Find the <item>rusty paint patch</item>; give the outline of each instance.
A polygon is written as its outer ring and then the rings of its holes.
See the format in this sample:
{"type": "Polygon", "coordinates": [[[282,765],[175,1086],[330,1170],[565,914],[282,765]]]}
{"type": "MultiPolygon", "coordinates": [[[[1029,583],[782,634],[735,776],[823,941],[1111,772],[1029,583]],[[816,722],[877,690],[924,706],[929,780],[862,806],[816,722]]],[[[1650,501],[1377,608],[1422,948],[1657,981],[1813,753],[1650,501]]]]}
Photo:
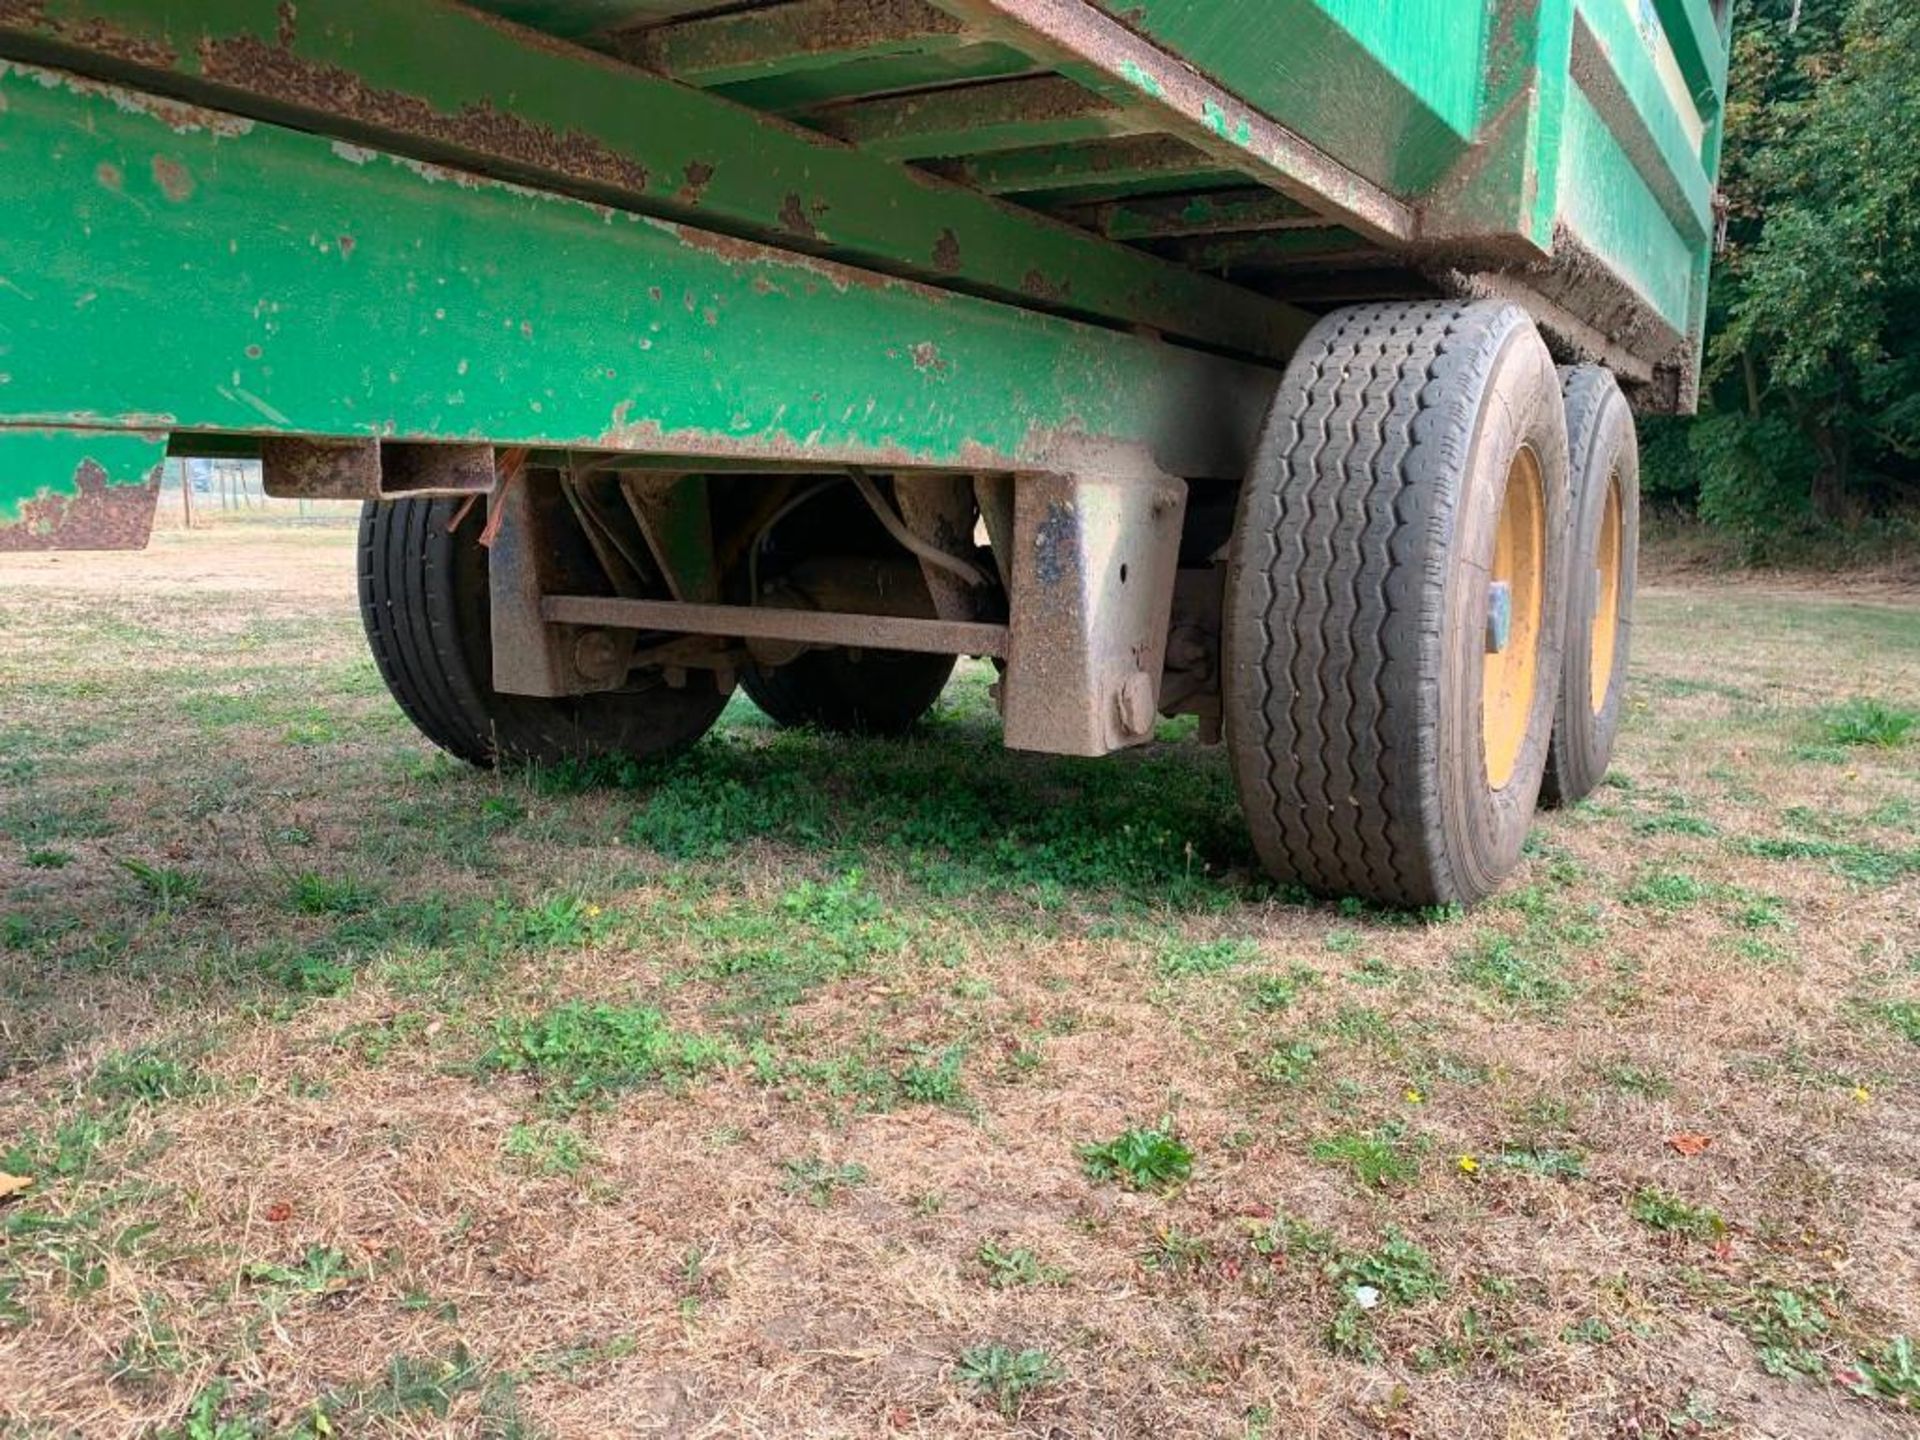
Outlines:
{"type": "Polygon", "coordinates": [[[808,214],[798,193],[790,192],[785,195],[778,213],[778,220],[783,229],[789,233],[803,238],[817,240],[819,236],[818,229],[808,214]]]}
{"type": "Polygon", "coordinates": [[[19,519],[0,526],[0,554],[63,550],[138,550],[147,545],[157,504],[162,466],[155,465],[142,483],[114,485],[100,463],[87,459],[74,469],[74,494],[46,493],[19,506],[19,519]]]}
{"type": "Polygon", "coordinates": [[[180,163],[166,156],[156,155],[152,162],[152,172],[155,183],[168,200],[175,203],[183,203],[192,197],[195,187],[195,182],[190,172],[180,163]]]}
{"type": "Polygon", "coordinates": [[[98,184],[103,188],[116,193],[122,193],[124,189],[124,174],[119,166],[103,160],[96,168],[95,177],[98,184]]]}
{"type": "MultiPolygon", "coordinates": [[[[733,265],[753,265],[815,274],[838,290],[904,288],[917,291],[930,301],[937,302],[946,298],[946,292],[920,286],[914,282],[764,245],[724,234],[680,226],[668,221],[648,220],[652,224],[677,236],[684,245],[716,256],[733,265]]],[[[693,297],[688,296],[687,309],[694,309],[693,297]]]]}
{"type": "Polygon", "coordinates": [[[448,115],[416,96],[374,88],[348,69],[306,61],[291,52],[285,40],[277,47],[250,36],[203,42],[200,47],[201,72],[209,82],[280,96],[284,100],[387,130],[406,133],[474,155],[567,175],[575,180],[630,191],[645,191],[651,178],[647,168],[579,131],[558,132],[503,112],[487,100],[448,115]]]}
{"type": "Polygon", "coordinates": [[[88,50],[142,66],[171,68],[179,56],[171,46],[122,31],[102,20],[73,21],[49,16],[43,0],[0,0],[0,24],[34,29],[88,50]]]}
{"type": "Polygon", "coordinates": [[[284,50],[292,50],[297,38],[297,8],[292,0],[280,0],[277,10],[277,25],[276,36],[279,46],[284,50]]]}
{"type": "Polygon", "coordinates": [[[1036,267],[1027,271],[1022,280],[1022,292],[1032,298],[1050,303],[1061,303],[1070,296],[1071,282],[1056,282],[1036,267]]]}
{"type": "Polygon", "coordinates": [[[933,248],[932,261],[935,269],[944,273],[956,273],[961,269],[962,261],[961,250],[957,236],[951,228],[943,229],[933,248]]]}
{"type": "Polygon", "coordinates": [[[912,345],[909,350],[915,369],[923,373],[945,371],[948,363],[941,357],[937,347],[932,342],[922,342],[912,345]]]}
{"type": "Polygon", "coordinates": [[[706,188],[711,181],[715,172],[715,165],[700,161],[692,161],[683,168],[684,183],[675,196],[677,201],[690,207],[697,207],[706,188]]]}

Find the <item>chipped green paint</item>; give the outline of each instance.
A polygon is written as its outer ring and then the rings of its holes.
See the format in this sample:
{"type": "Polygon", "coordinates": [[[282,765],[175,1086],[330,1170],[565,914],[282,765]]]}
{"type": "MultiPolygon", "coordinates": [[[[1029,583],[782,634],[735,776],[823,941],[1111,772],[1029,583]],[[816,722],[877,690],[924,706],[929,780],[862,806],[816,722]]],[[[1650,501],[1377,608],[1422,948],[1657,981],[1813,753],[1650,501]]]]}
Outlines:
{"type": "Polygon", "coordinates": [[[0,427],[0,551],[138,549],[145,545],[150,531],[167,444],[164,434],[125,431],[0,427]]]}
{"type": "Polygon", "coordinates": [[[1142,94],[1150,98],[1160,98],[1164,93],[1164,88],[1158,78],[1138,63],[1130,59],[1121,61],[1120,71],[1123,78],[1142,94]]]}
{"type": "MultiPolygon", "coordinates": [[[[0,68],[0,255],[33,285],[0,287],[0,332],[8,347],[7,423],[168,429],[180,436],[306,433],[885,465],[1042,469],[1080,439],[1149,448],[1173,474],[1233,474],[1242,463],[1274,373],[1114,332],[450,171],[270,124],[243,125],[25,67],[0,68]]],[[[43,472],[10,483],[59,487],[65,477],[43,472]]]]}

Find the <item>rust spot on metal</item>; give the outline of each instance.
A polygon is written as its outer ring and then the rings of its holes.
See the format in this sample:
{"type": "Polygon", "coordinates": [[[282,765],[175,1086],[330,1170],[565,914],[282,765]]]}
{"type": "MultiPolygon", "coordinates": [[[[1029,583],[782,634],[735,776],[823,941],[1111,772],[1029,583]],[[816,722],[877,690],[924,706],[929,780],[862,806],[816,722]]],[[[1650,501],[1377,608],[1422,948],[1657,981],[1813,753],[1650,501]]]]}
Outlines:
{"type": "Polygon", "coordinates": [[[147,544],[157,503],[161,467],[156,464],[141,483],[112,485],[105,469],[89,458],[74,470],[75,494],[48,494],[21,504],[17,521],[0,526],[0,552],[12,553],[59,550],[138,550],[147,544]]]}
{"type": "Polygon", "coordinates": [[[923,373],[943,371],[947,369],[947,363],[940,355],[936,346],[930,342],[920,342],[910,347],[910,353],[915,369],[923,373]]]}
{"type": "Polygon", "coordinates": [[[377,499],[381,492],[381,471],[379,443],[371,440],[311,440],[288,437],[272,437],[262,441],[263,485],[266,493],[277,498],[305,498],[377,499]]]}
{"type": "Polygon", "coordinates": [[[933,248],[932,259],[935,268],[944,273],[957,273],[962,265],[961,250],[957,237],[951,228],[943,229],[933,248]]]}
{"type": "Polygon", "coordinates": [[[708,162],[692,161],[683,168],[684,184],[674,197],[681,203],[690,207],[698,205],[705,190],[715,172],[715,167],[708,162]]]}
{"type": "Polygon", "coordinates": [[[168,200],[177,203],[182,203],[191,198],[195,188],[195,182],[190,172],[178,162],[166,156],[156,155],[152,162],[152,173],[156,184],[168,200]]]}
{"type": "Polygon", "coordinates": [[[809,239],[819,239],[817,227],[807,213],[798,193],[790,192],[784,197],[778,213],[778,219],[783,229],[792,234],[809,239]]]}
{"type": "Polygon", "coordinates": [[[290,50],[295,43],[297,36],[297,8],[292,0],[280,0],[277,10],[277,26],[276,37],[281,49],[290,50]]]}
{"type": "Polygon", "coordinates": [[[1032,298],[1051,303],[1059,303],[1067,298],[1071,290],[1070,282],[1056,282],[1037,268],[1032,268],[1024,274],[1021,285],[1022,292],[1032,298]]]}
{"type": "Polygon", "coordinates": [[[245,347],[245,354],[248,359],[255,360],[259,360],[263,354],[262,347],[257,344],[251,344],[245,347]]]}
{"type": "Polygon", "coordinates": [[[342,259],[350,258],[356,246],[357,242],[353,235],[343,234],[337,237],[338,248],[342,259]]]}
{"type": "Polygon", "coordinates": [[[102,20],[72,20],[48,16],[43,0],[0,0],[0,24],[22,29],[32,29],[83,49],[142,66],[170,68],[179,57],[171,46],[130,34],[102,20]]]}
{"type": "Polygon", "coordinates": [[[201,42],[200,71],[208,82],[276,96],[289,103],[325,112],[384,130],[409,134],[472,156],[564,175],[578,182],[632,192],[646,190],[651,175],[644,166],[585,134],[542,127],[497,109],[490,101],[466,106],[454,114],[445,113],[418,96],[375,88],[350,70],[300,59],[284,43],[276,47],[251,36],[201,42]]]}
{"type": "Polygon", "coordinates": [[[124,175],[120,167],[111,162],[103,161],[96,167],[95,174],[96,182],[106,189],[118,193],[122,192],[124,187],[124,175]]]}

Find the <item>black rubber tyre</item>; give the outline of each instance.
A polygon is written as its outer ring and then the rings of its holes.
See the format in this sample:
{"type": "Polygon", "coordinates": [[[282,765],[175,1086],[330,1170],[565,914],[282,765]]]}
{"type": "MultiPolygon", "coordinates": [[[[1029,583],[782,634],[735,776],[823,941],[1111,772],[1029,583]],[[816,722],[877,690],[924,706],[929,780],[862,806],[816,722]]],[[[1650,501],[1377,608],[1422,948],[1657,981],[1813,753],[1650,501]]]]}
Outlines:
{"type": "Polygon", "coordinates": [[[1544,772],[1563,643],[1568,495],[1565,420],[1554,366],[1531,320],[1515,306],[1496,303],[1420,302],[1359,306],[1326,316],[1290,362],[1239,503],[1226,578],[1223,692],[1226,739],[1242,805],[1260,858],[1276,877],[1316,890],[1405,907],[1474,902],[1494,889],[1518,861],[1544,772]],[[1515,583],[1517,637],[1488,659],[1490,577],[1517,535],[1532,559],[1515,583]],[[1489,684],[1506,703],[1485,704],[1489,684]]]}
{"type": "Polygon", "coordinates": [[[1624,702],[1638,551],[1639,469],[1637,434],[1630,408],[1611,372],[1597,366],[1578,366],[1561,371],[1569,440],[1572,507],[1567,635],[1561,686],[1541,803],[1562,806],[1583,799],[1600,783],[1608,768],[1624,702]]]}
{"type": "Polygon", "coordinates": [[[901,735],[926,714],[944,690],[958,657],[865,649],[856,655],[845,648],[809,651],[784,666],[744,673],[741,684],[753,701],[782,727],[813,727],[840,734],[901,735]]]}
{"type": "Polygon", "coordinates": [[[458,758],[486,768],[504,760],[538,763],[606,755],[648,758],[692,744],[711,727],[727,701],[699,671],[678,691],[654,677],[617,692],[551,699],[503,695],[492,690],[488,553],[478,542],[485,518],[484,506],[443,498],[411,498],[365,505],[359,529],[359,590],[363,622],[380,672],[398,704],[425,736],[458,758]]]}

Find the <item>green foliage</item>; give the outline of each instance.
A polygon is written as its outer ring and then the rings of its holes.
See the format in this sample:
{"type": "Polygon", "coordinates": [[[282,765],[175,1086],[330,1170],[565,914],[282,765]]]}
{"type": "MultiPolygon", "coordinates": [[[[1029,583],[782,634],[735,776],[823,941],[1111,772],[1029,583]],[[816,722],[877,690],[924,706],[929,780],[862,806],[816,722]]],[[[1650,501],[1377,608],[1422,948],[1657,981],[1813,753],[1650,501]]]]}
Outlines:
{"type": "Polygon", "coordinates": [[[1886,748],[1899,747],[1920,724],[1920,714],[1902,707],[1891,706],[1877,699],[1857,697],[1849,700],[1827,712],[1822,718],[1823,727],[1830,741],[1838,745],[1886,748]]]}
{"type": "Polygon", "coordinates": [[[990,1239],[983,1242],[977,1254],[978,1261],[986,1271],[989,1283],[995,1289],[1034,1285],[1050,1285],[1063,1283],[1068,1277],[1064,1270],[1043,1264],[1035,1252],[1027,1247],[1002,1248],[990,1239]]]}
{"type": "Polygon", "coordinates": [[[1653,1229],[1702,1240],[1714,1239],[1724,1233],[1725,1223],[1721,1216],[1709,1208],[1697,1207],[1655,1187],[1643,1187],[1630,1198],[1628,1209],[1633,1219],[1653,1229]]]}
{"type": "Polygon", "coordinates": [[[506,1017],[496,1024],[496,1045],[482,1058],[482,1067],[496,1071],[529,1074],[541,1082],[549,1099],[563,1107],[575,1107],[613,1092],[657,1081],[684,1078],[723,1063],[730,1052],[723,1042],[674,1030],[657,1010],[573,1001],[535,1017],[506,1017]]]}
{"type": "Polygon", "coordinates": [[[225,1381],[216,1381],[197,1393],[189,1405],[186,1413],[178,1423],[155,1432],[154,1440],[256,1440],[267,1433],[264,1421],[251,1415],[225,1413],[230,1388],[225,1381]]]}
{"type": "Polygon", "coordinates": [[[1115,1180],[1134,1190],[1166,1192],[1190,1178],[1194,1156],[1192,1150],[1174,1134],[1169,1123],[1157,1128],[1131,1127],[1108,1142],[1080,1146],[1078,1154],[1089,1177],[1098,1180],[1115,1180]]]}
{"type": "Polygon", "coordinates": [[[1554,1011],[1564,1008],[1572,996],[1572,986],[1563,975],[1564,964],[1559,956],[1530,937],[1520,938],[1486,931],[1476,944],[1456,961],[1455,972],[1462,981],[1493,994],[1516,1006],[1539,1011],[1554,1011]]]}
{"type": "Polygon", "coordinates": [[[1158,962],[1159,974],[1168,978],[1180,978],[1218,973],[1250,963],[1259,957],[1258,947],[1251,941],[1232,939],[1203,942],[1174,938],[1161,947],[1158,962]]]}
{"type": "Polygon", "coordinates": [[[1393,1121],[1371,1132],[1346,1132],[1330,1136],[1314,1143],[1310,1152],[1316,1160],[1344,1165],[1364,1187],[1376,1189],[1408,1184],[1418,1177],[1420,1166],[1418,1146],[1407,1137],[1404,1126],[1393,1121]]]}
{"type": "Polygon", "coordinates": [[[1370,1361],[1380,1359],[1380,1347],[1374,1333],[1373,1318],[1380,1310],[1421,1303],[1445,1295],[1447,1287],[1430,1254],[1398,1229],[1389,1228],[1381,1245],[1372,1251],[1345,1250],[1330,1232],[1283,1215],[1252,1239],[1252,1248],[1261,1255],[1283,1255],[1333,1288],[1338,1299],[1324,1333],[1328,1347],[1336,1353],[1370,1361]]]}
{"type": "Polygon", "coordinates": [[[120,858],[117,863],[136,883],[143,898],[160,914],[168,914],[193,902],[200,896],[204,885],[201,877],[170,867],[158,866],[133,858],[120,858]]]}
{"type": "Polygon", "coordinates": [[[1860,1380],[1854,1388],[1856,1394],[1875,1396],[1909,1409],[1920,1408],[1920,1358],[1910,1337],[1903,1334],[1894,1336],[1875,1356],[1862,1358],[1858,1366],[1860,1380]]]}
{"type": "Polygon", "coordinates": [[[783,1161],[783,1190],[789,1195],[805,1195],[816,1208],[826,1208],[839,1190],[864,1184],[870,1176],[864,1166],[851,1162],[834,1165],[816,1156],[783,1161]]]}
{"type": "Polygon", "coordinates": [[[1013,1350],[1003,1344],[971,1347],[963,1352],[955,1366],[956,1377],[991,1398],[1003,1416],[1011,1420],[1018,1415],[1027,1397],[1034,1391],[1062,1380],[1064,1376],[1059,1366],[1046,1351],[1038,1349],[1013,1350]]]}
{"type": "Polygon", "coordinates": [[[1920,1047],[1920,1002],[1910,1001],[1890,1001],[1877,1006],[1877,1013],[1886,1024],[1912,1044],[1920,1047]]]}
{"type": "Polygon", "coordinates": [[[573,1176],[596,1157],[594,1148],[579,1132],[563,1125],[542,1122],[533,1124],[516,1124],[510,1128],[503,1145],[503,1154],[525,1173],[542,1176],[573,1176]]]}
{"type": "Polygon", "coordinates": [[[296,877],[293,889],[293,906],[299,913],[309,915],[343,915],[363,913],[376,903],[378,896],[372,888],[351,877],[335,878],[308,872],[296,877]]]}
{"type": "Polygon", "coordinates": [[[1632,884],[1623,891],[1622,898],[1628,904],[1643,908],[1672,912],[1683,911],[1705,899],[1708,893],[1706,886],[1683,870],[1654,866],[1643,869],[1632,884]]]}
{"type": "Polygon", "coordinates": [[[955,1045],[936,1055],[930,1054],[903,1067],[898,1077],[901,1093],[908,1100],[916,1103],[963,1107],[967,1099],[962,1077],[962,1069],[966,1054],[965,1046],[955,1045]]]}
{"type": "Polygon", "coordinates": [[[1306,1040],[1291,1040],[1278,1043],[1258,1060],[1255,1068],[1261,1078],[1274,1083],[1286,1085],[1299,1085],[1309,1077],[1318,1059],[1319,1052],[1315,1045],[1306,1040]]]}
{"type": "Polygon", "coordinates": [[[1502,1149],[1495,1162],[1503,1168],[1547,1178],[1572,1179],[1584,1178],[1586,1171],[1584,1157],[1574,1150],[1510,1145],[1502,1149]]]}
{"type": "Polygon", "coordinates": [[[286,1294],[321,1295],[341,1289],[349,1283],[353,1275],[353,1267],[342,1253],[332,1247],[310,1246],[294,1263],[254,1262],[244,1268],[243,1275],[250,1283],[275,1289],[286,1294]]]}
{"type": "Polygon", "coordinates": [[[206,1089],[206,1079],[191,1066],[164,1052],[149,1047],[107,1057],[97,1069],[89,1087],[97,1096],[110,1101],[144,1105],[192,1094],[206,1089]]]}
{"type": "Polygon", "coordinates": [[[1736,1312],[1736,1318],[1756,1350],[1763,1369],[1778,1377],[1821,1374],[1827,1369],[1821,1350],[1832,1324],[1819,1300],[1791,1289],[1771,1288],[1757,1294],[1736,1312]]]}
{"type": "Polygon", "coordinates": [[[1920,12],[1907,0],[1750,0],[1736,21],[1722,185],[1728,215],[1710,303],[1704,411],[1697,421],[1651,427],[1646,455],[1649,492],[1695,498],[1702,517],[1743,537],[1753,558],[1764,558],[1799,531],[1910,503],[1920,492],[1920,328],[1911,321],[1920,292],[1920,145],[1920,12]]]}

